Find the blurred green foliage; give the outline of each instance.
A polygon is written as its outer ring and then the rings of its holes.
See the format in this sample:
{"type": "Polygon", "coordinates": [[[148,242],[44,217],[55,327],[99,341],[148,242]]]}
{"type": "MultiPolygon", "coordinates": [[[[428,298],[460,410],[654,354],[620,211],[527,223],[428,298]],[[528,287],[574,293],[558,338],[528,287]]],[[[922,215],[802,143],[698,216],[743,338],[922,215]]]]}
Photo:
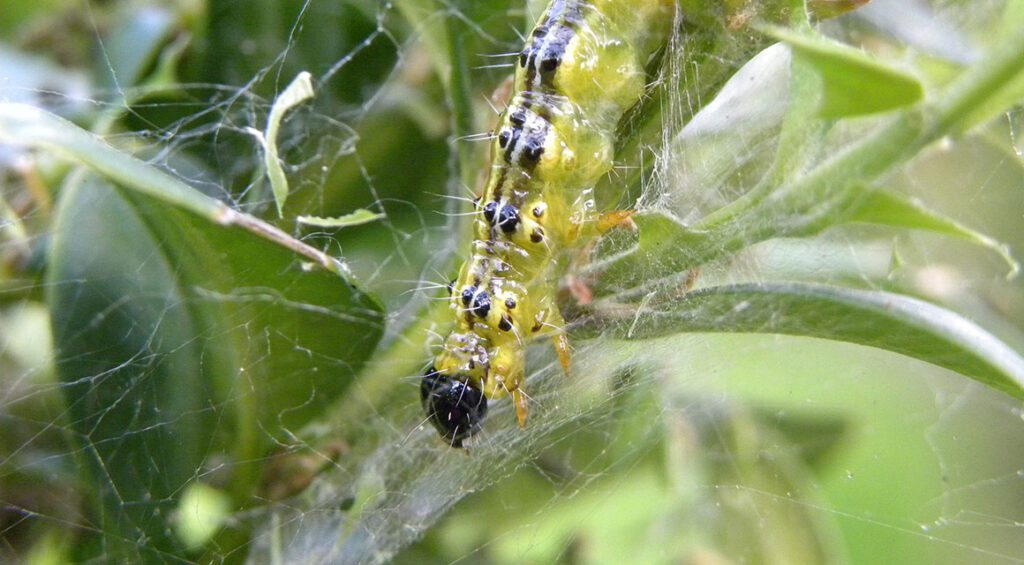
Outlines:
{"type": "Polygon", "coordinates": [[[619,129],[617,171],[596,188],[601,207],[636,206],[638,230],[612,233],[568,274],[595,294],[590,304],[563,296],[576,349],[572,380],[560,378],[547,348],[531,348],[533,412],[528,430],[516,430],[506,403],[495,403],[486,429],[465,455],[442,444],[422,425],[415,378],[428,357],[431,335],[444,331],[446,304],[436,300],[467,243],[468,199],[485,169],[486,146],[466,137],[490,129],[510,65],[495,54],[514,53],[544,3],[515,0],[288,1],[50,2],[7,0],[0,31],[0,170],[3,212],[0,329],[0,559],[33,563],[76,561],[433,562],[928,562],[1012,561],[1024,551],[1021,419],[1024,300],[1013,254],[1024,247],[1024,109],[1024,2],[877,2],[849,14],[860,2],[683,2],[678,32],[652,67],[652,88],[619,129]],[[287,114],[275,139],[290,191],[279,219],[259,140],[276,97],[303,70],[312,74],[315,97],[287,114]],[[365,208],[382,219],[357,226],[303,225],[298,216],[338,217],[365,208]]]}

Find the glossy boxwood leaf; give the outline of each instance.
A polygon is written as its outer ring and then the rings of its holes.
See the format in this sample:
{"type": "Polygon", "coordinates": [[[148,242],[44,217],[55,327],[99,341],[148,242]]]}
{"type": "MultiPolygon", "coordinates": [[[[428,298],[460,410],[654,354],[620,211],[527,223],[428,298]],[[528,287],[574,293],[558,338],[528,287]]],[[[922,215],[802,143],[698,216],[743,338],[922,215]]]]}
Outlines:
{"type": "Polygon", "coordinates": [[[69,421],[102,512],[97,520],[106,534],[105,558],[147,561],[169,553],[184,556],[169,523],[178,497],[195,477],[217,467],[222,487],[234,495],[236,504],[247,502],[258,479],[258,464],[272,440],[316,416],[349,385],[382,333],[379,305],[352,285],[325,270],[307,270],[294,253],[235,226],[220,226],[137,192],[123,191],[97,177],[77,177],[62,192],[48,276],[48,297],[57,351],[57,367],[68,405],[69,421]]]}
{"type": "Polygon", "coordinates": [[[859,290],[823,285],[788,283],[767,283],[713,287],[692,292],[680,300],[645,311],[616,324],[605,335],[628,339],[643,339],[683,332],[723,332],[787,334],[848,342],[900,353],[956,372],[1020,399],[1024,399],[1024,358],[1001,341],[970,321],[949,310],[910,297],[885,292],[859,290]]]}

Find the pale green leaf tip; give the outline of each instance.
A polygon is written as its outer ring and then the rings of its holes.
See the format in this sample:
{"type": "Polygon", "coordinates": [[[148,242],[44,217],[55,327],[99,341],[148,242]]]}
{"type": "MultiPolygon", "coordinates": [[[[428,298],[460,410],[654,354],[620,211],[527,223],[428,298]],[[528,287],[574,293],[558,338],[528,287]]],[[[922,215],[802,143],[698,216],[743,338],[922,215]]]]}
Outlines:
{"type": "Polygon", "coordinates": [[[901,227],[932,232],[970,242],[987,249],[996,254],[1004,261],[1008,269],[1006,280],[1013,280],[1020,273],[1020,265],[1013,255],[1010,246],[932,209],[915,199],[909,199],[896,192],[863,188],[869,194],[861,206],[851,217],[852,221],[901,227]]]}
{"type": "Polygon", "coordinates": [[[302,70],[276,99],[271,108],[268,118],[268,123],[266,133],[263,137],[265,149],[265,165],[277,208],[279,216],[283,216],[283,208],[289,192],[287,180],[279,158],[276,142],[278,129],[285,114],[294,107],[310,99],[314,96],[311,74],[302,70]]]}
{"type": "Polygon", "coordinates": [[[296,219],[300,224],[319,227],[340,228],[361,225],[385,218],[385,214],[363,209],[359,209],[351,213],[337,217],[300,216],[296,219]]]}

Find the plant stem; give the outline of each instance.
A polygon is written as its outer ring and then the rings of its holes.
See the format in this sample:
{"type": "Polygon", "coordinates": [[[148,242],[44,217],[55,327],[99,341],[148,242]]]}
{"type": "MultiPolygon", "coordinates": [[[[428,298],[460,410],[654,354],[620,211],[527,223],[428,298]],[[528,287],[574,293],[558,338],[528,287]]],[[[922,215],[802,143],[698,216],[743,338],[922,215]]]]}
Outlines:
{"type": "Polygon", "coordinates": [[[977,109],[983,107],[1002,94],[1002,90],[1012,83],[1024,77],[1024,27],[1014,34],[997,43],[991,52],[981,58],[979,63],[968,69],[950,88],[947,96],[934,105],[935,118],[933,138],[955,133],[960,133],[976,124],[977,119],[971,120],[977,109]]]}

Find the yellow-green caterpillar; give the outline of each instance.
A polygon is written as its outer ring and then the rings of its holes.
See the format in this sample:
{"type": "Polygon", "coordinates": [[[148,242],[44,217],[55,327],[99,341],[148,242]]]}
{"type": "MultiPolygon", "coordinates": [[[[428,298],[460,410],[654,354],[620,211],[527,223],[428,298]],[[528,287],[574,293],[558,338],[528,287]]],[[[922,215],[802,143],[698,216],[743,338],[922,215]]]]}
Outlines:
{"type": "Polygon", "coordinates": [[[457,319],[441,350],[421,381],[421,397],[429,420],[454,447],[479,430],[490,399],[512,395],[520,427],[525,424],[528,402],[523,388],[526,341],[541,334],[552,335],[563,369],[568,370],[570,354],[561,316],[555,302],[552,264],[557,250],[592,239],[599,231],[592,208],[591,187],[612,168],[615,129],[623,114],[641,98],[647,82],[645,68],[653,52],[661,45],[673,22],[673,0],[553,0],[532,31],[518,57],[512,99],[500,119],[492,148],[492,164],[482,197],[478,200],[471,254],[450,286],[450,308],[457,319]]]}

